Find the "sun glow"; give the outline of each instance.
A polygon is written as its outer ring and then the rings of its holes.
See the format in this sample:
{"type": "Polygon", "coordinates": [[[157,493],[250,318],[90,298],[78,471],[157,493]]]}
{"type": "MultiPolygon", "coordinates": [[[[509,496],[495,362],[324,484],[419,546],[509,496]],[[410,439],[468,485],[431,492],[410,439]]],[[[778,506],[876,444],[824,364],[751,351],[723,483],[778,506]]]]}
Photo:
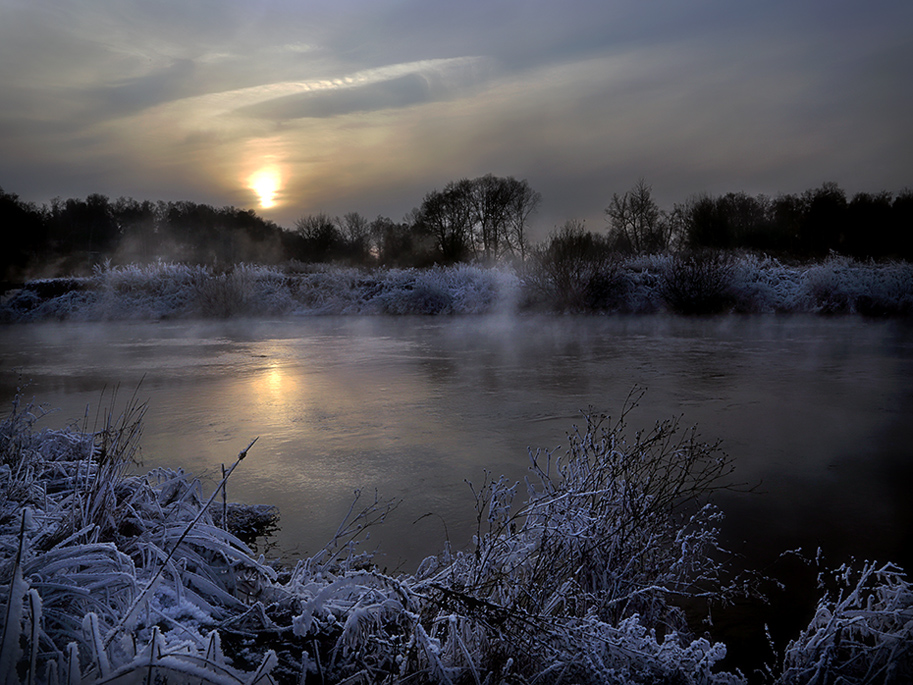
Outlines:
{"type": "Polygon", "coordinates": [[[276,205],[276,196],[280,189],[281,185],[281,175],[278,169],[274,167],[267,167],[259,170],[250,176],[249,181],[249,187],[256,192],[259,197],[260,208],[267,209],[276,205]]]}

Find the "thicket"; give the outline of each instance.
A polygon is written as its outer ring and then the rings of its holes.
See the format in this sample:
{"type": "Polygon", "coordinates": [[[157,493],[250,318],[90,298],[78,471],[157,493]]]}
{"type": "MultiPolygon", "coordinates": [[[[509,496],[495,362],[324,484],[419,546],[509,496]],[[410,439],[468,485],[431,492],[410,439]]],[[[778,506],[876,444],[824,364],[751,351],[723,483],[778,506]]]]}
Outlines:
{"type": "MultiPolygon", "coordinates": [[[[745,683],[742,673],[721,671],[726,645],[711,638],[699,621],[708,606],[754,590],[753,576],[734,576],[718,540],[722,514],[712,503],[713,492],[732,485],[732,461],[673,419],[632,435],[625,426],[626,408],[616,422],[591,412],[569,436],[566,450],[531,452],[529,474],[522,484],[486,474],[479,486],[470,486],[478,523],[465,548],[445,547],[411,574],[394,576],[380,571],[358,542],[369,526],[381,524],[393,505],[375,498],[364,505],[357,500],[324,550],[288,569],[256,557],[234,532],[218,495],[235,468],[255,468],[255,441],[245,447],[208,498],[198,481],[180,471],[162,470],[132,476],[131,462],[141,430],[142,407],[132,404],[119,418],[109,411],[100,429],[38,430],[39,411],[18,401],[0,427],[0,682],[5,683],[369,683],[745,683]]],[[[822,594],[809,626],[752,678],[768,683],[906,683],[913,674],[913,589],[901,570],[887,563],[822,572],[822,594]]]]}

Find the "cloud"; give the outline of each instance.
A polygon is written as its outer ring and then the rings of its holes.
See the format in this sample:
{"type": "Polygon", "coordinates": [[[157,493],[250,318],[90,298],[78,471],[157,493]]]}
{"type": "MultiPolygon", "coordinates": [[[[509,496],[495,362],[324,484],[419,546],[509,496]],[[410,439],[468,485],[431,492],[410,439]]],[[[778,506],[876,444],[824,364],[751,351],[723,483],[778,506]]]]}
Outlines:
{"type": "Polygon", "coordinates": [[[303,118],[324,118],[359,112],[401,108],[452,97],[481,80],[479,67],[483,60],[471,57],[442,60],[433,60],[383,67],[356,73],[339,78],[301,83],[272,84],[268,87],[246,93],[253,98],[264,97],[262,101],[239,107],[234,110],[239,115],[280,121],[303,118]],[[293,91],[287,95],[279,95],[284,91],[293,91]]]}
{"type": "Polygon", "coordinates": [[[433,96],[429,81],[416,73],[358,87],[346,87],[314,91],[273,99],[267,102],[234,110],[240,115],[280,121],[303,118],[324,118],[353,113],[405,107],[430,101],[433,96]]]}
{"type": "Polygon", "coordinates": [[[87,89],[84,97],[91,102],[98,118],[113,118],[128,115],[167,102],[176,100],[191,94],[193,85],[192,80],[195,70],[194,61],[187,59],[179,59],[164,67],[139,76],[123,79],[113,83],[87,89]]]}

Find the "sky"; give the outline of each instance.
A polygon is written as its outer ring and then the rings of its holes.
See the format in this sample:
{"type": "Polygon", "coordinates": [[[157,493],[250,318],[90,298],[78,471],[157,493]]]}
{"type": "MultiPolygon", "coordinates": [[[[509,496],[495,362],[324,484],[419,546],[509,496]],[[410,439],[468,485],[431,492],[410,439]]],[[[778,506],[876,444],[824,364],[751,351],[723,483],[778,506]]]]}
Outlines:
{"type": "Polygon", "coordinates": [[[155,200],[183,200],[248,208],[289,228],[304,214],[357,212],[401,220],[429,192],[451,181],[490,173],[524,179],[543,196],[532,233],[541,237],[571,218],[594,230],[605,229],[604,209],[614,193],[622,194],[643,177],[664,209],[699,193],[795,193],[834,181],[849,193],[913,188],[913,3],[908,0],[677,0],[447,0],[0,0],[0,187],[34,203],[95,193],[155,200]]]}

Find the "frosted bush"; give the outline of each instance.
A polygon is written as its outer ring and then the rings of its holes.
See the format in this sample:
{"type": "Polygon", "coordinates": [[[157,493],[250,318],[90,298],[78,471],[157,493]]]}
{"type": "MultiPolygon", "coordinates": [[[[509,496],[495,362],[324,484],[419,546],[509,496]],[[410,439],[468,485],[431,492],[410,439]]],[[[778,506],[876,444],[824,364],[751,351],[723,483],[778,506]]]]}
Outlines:
{"type": "Polygon", "coordinates": [[[453,312],[454,299],[450,291],[441,281],[439,273],[434,271],[424,272],[413,269],[391,271],[376,282],[376,290],[365,305],[381,313],[402,315],[419,314],[448,314],[453,312]]]}
{"type": "Polygon", "coordinates": [[[688,252],[674,255],[663,267],[662,278],[658,288],[660,296],[668,308],[675,313],[686,314],[715,314],[730,311],[733,303],[733,264],[730,255],[720,252],[688,252]]]}
{"type": "Polygon", "coordinates": [[[776,681],[778,685],[803,685],[811,683],[845,683],[849,685],[861,685],[870,683],[899,684],[913,682],[913,588],[902,571],[893,565],[867,562],[858,570],[847,564],[819,577],[819,586],[826,591],[818,603],[814,617],[798,638],[788,644],[784,654],[782,671],[776,681]]]}
{"type": "Polygon", "coordinates": [[[670,260],[669,255],[643,255],[634,257],[625,262],[625,268],[632,286],[628,296],[628,302],[627,311],[634,313],[652,313],[661,309],[662,305],[660,290],[662,279],[662,274],[667,267],[670,260]]]}
{"type": "Polygon", "coordinates": [[[857,312],[868,315],[880,316],[889,315],[913,315],[913,264],[905,263],[895,263],[879,268],[869,266],[867,288],[857,296],[855,306],[857,312]]]}
{"type": "Polygon", "coordinates": [[[300,275],[289,278],[288,285],[295,304],[294,314],[335,314],[358,313],[362,301],[358,294],[358,285],[362,275],[354,269],[328,269],[300,275]]]}
{"type": "Polygon", "coordinates": [[[776,260],[768,257],[760,258],[749,254],[733,264],[731,283],[731,292],[735,311],[746,313],[764,313],[796,311],[800,309],[795,299],[803,273],[796,269],[785,267],[776,260]]]}

